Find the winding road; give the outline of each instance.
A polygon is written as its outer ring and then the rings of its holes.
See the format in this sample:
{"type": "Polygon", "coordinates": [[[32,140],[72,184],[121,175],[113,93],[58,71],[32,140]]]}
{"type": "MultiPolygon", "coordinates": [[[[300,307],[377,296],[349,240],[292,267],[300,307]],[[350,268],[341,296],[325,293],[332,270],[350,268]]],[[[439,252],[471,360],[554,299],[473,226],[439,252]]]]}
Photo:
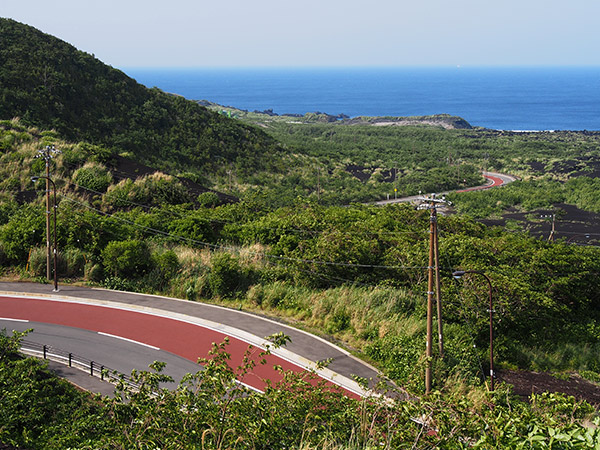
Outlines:
{"type": "MultiPolygon", "coordinates": [[[[258,391],[265,388],[266,379],[275,383],[283,378],[275,366],[298,372],[312,369],[326,382],[343,390],[347,395],[357,398],[370,394],[354,381],[355,376],[376,381],[379,375],[374,368],[342,349],[321,338],[272,320],[245,312],[211,305],[163,297],[64,285],[58,293],[53,293],[49,285],[13,282],[0,282],[0,329],[23,331],[32,328],[33,332],[27,339],[80,355],[128,375],[133,369],[146,370],[153,361],[167,362],[166,373],[178,381],[187,373],[199,370],[198,359],[207,357],[213,345],[229,339],[227,350],[231,355],[231,367],[238,367],[247,353],[257,362],[265,349],[270,348],[271,353],[266,356],[267,364],[257,364],[253,372],[239,376],[238,381],[258,391]],[[283,348],[274,348],[266,337],[280,332],[290,337],[291,341],[283,348]],[[326,368],[320,368],[318,361],[330,361],[326,368]]],[[[464,189],[456,192],[480,190],[505,185],[517,179],[509,175],[484,171],[484,176],[488,181],[485,185],[464,189]]],[[[88,380],[81,380],[81,376],[65,370],[66,377],[80,379],[83,384],[90,383],[90,390],[107,392],[88,380]]],[[[421,195],[377,202],[377,204],[420,201],[421,195]]]]}
{"type": "Polygon", "coordinates": [[[267,365],[258,364],[252,372],[239,377],[238,381],[256,390],[264,390],[266,380],[279,381],[282,375],[274,367],[295,371],[313,370],[326,382],[343,390],[348,395],[356,398],[369,394],[352,378],[356,376],[376,380],[378,372],[346,351],[321,338],[263,317],[241,311],[205,304],[155,296],[63,285],[59,293],[52,293],[51,286],[32,283],[0,282],[0,328],[23,330],[32,327],[34,331],[29,340],[42,340],[41,344],[50,344],[97,361],[127,374],[133,369],[146,370],[149,362],[160,360],[167,362],[168,374],[179,380],[184,372],[198,371],[197,360],[208,356],[213,344],[229,338],[227,350],[231,355],[231,368],[241,365],[247,350],[254,361],[260,360],[260,353],[271,344],[265,337],[282,332],[292,340],[283,348],[271,348],[271,354],[266,356],[267,365]],[[325,369],[318,368],[317,361],[331,360],[325,369]]]}
{"type": "MultiPolygon", "coordinates": [[[[482,185],[459,190],[442,192],[437,195],[446,195],[452,192],[465,192],[488,189],[490,188],[503,186],[517,180],[517,178],[511,175],[493,172],[483,172],[482,175],[486,179],[486,183],[482,185]]],[[[424,195],[416,195],[412,196],[380,201],[373,203],[376,205],[382,205],[398,203],[420,202],[423,198],[424,195]]]]}

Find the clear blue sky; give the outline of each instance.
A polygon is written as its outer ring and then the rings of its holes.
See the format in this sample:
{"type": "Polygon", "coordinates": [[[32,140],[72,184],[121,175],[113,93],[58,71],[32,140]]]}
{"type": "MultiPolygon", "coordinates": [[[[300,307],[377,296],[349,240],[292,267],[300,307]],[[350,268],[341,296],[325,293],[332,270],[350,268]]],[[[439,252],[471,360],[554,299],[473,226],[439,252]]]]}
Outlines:
{"type": "Polygon", "coordinates": [[[31,25],[68,42],[115,67],[286,66],[515,65],[600,65],[600,0],[594,0],[310,0],[118,0],[87,1],[83,0],[2,0],[0,15],[31,25]]]}

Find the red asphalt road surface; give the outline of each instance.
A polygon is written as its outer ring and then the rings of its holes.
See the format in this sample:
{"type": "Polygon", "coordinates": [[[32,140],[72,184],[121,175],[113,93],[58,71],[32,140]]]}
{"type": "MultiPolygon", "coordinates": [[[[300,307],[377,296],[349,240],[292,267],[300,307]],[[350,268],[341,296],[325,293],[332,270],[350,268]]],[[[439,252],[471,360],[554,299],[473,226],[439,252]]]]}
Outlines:
{"type": "Polygon", "coordinates": [[[492,182],[491,184],[464,189],[455,191],[456,192],[467,192],[471,191],[487,189],[498,186],[502,185],[504,183],[502,179],[498,177],[490,175],[484,175],[484,177],[492,182]]]}
{"type": "MultiPolygon", "coordinates": [[[[227,335],[202,326],[156,315],[119,309],[117,308],[69,302],[52,299],[42,299],[0,296],[0,317],[61,325],[110,334],[150,345],[175,354],[195,362],[200,358],[206,358],[214,343],[221,343],[227,335]]],[[[303,372],[303,368],[273,354],[265,356],[266,364],[259,364],[261,349],[254,346],[251,350],[252,359],[257,362],[253,370],[237,380],[263,392],[266,385],[265,380],[271,380],[273,385],[282,379],[282,374],[274,369],[275,364],[279,366],[285,371],[303,372]]],[[[241,365],[249,344],[237,338],[229,337],[229,344],[225,350],[231,354],[230,367],[235,368],[241,365]]],[[[360,398],[358,395],[328,381],[327,383],[340,389],[347,395],[354,398],[360,398]]]]}

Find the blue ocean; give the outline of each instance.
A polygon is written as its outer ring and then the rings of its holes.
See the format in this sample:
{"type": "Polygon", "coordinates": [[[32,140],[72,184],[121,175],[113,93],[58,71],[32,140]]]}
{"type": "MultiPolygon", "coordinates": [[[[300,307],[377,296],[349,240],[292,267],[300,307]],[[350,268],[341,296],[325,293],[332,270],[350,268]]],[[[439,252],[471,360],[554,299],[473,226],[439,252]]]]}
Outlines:
{"type": "Polygon", "coordinates": [[[278,114],[292,113],[299,114],[318,111],[334,115],[343,114],[350,116],[413,116],[445,113],[462,117],[474,126],[506,130],[600,130],[600,67],[541,67],[537,68],[515,67],[496,68],[453,67],[449,68],[295,68],[160,69],[138,68],[123,69],[127,74],[148,87],[157,87],[166,92],[175,93],[193,100],[205,100],[250,111],[271,109],[278,114]]]}

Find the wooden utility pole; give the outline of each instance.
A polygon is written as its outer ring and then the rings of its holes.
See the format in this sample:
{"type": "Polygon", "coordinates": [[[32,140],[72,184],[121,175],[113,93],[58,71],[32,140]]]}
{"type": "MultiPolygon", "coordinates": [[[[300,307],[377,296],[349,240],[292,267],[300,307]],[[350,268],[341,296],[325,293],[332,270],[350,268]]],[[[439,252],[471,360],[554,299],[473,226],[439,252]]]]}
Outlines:
{"type": "Polygon", "coordinates": [[[548,239],[549,243],[554,241],[555,234],[555,230],[556,212],[553,211],[551,214],[544,214],[540,215],[541,220],[542,219],[550,219],[551,221],[551,230],[548,239]]]}
{"type": "Polygon", "coordinates": [[[56,155],[60,153],[60,151],[56,150],[54,146],[47,146],[43,149],[39,150],[35,158],[43,158],[45,162],[46,196],[46,245],[47,275],[47,280],[52,280],[51,263],[51,247],[50,243],[51,239],[50,230],[50,216],[51,212],[50,201],[50,160],[56,155]]]}
{"type": "Polygon", "coordinates": [[[317,194],[319,204],[321,199],[320,194],[321,190],[320,183],[320,167],[317,166],[317,194]]]}
{"type": "MultiPolygon", "coordinates": [[[[47,279],[51,281],[51,259],[50,236],[50,213],[51,215],[50,206],[50,187],[49,183],[50,175],[50,157],[47,151],[47,157],[45,157],[45,162],[46,188],[45,192],[46,194],[46,231],[47,263],[47,279]]],[[[48,149],[48,147],[45,148],[48,149]]]]}
{"type": "MultiPolygon", "coordinates": [[[[426,364],[425,383],[426,393],[429,393],[431,389],[431,374],[432,350],[433,341],[432,337],[433,313],[433,297],[434,293],[433,288],[433,282],[434,258],[435,254],[433,234],[436,227],[436,223],[433,214],[430,218],[429,260],[428,271],[428,281],[427,304],[427,322],[426,326],[427,330],[426,345],[426,364]]],[[[431,211],[435,211],[434,207],[431,211]]]]}
{"type": "Polygon", "coordinates": [[[433,356],[433,310],[434,294],[437,307],[439,357],[442,358],[444,353],[443,344],[443,335],[441,295],[439,269],[438,227],[437,226],[437,212],[436,205],[442,203],[448,203],[444,196],[440,199],[436,198],[434,193],[430,197],[421,199],[422,203],[418,209],[430,209],[430,229],[429,252],[428,279],[427,306],[427,316],[426,361],[425,382],[426,393],[430,392],[432,383],[431,368],[431,364],[433,356]]]}
{"type": "Polygon", "coordinates": [[[435,281],[436,299],[438,323],[438,337],[439,357],[444,358],[443,335],[442,308],[441,299],[440,273],[439,254],[438,238],[437,215],[436,209],[434,207],[431,214],[435,219],[435,226],[433,231],[434,251],[435,273],[435,281]]]}

